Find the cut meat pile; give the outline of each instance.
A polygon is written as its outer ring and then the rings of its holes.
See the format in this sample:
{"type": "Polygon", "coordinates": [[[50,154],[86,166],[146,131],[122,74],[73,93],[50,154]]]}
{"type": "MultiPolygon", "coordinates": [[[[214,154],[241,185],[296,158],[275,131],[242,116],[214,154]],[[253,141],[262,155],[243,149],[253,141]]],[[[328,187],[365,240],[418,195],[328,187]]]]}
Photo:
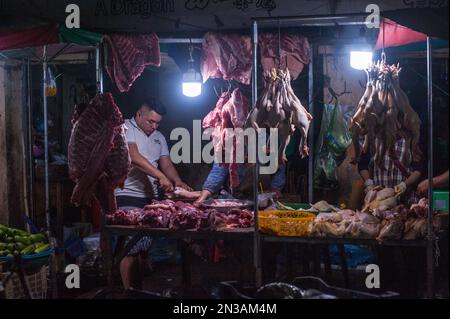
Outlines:
{"type": "Polygon", "coordinates": [[[76,183],[72,194],[71,202],[76,205],[89,204],[92,199],[96,197],[105,211],[110,212],[117,210],[114,194],[114,189],[121,186],[126,178],[130,168],[130,159],[125,138],[122,114],[115,103],[111,94],[107,93],[97,95],[87,106],[77,107],[73,117],[73,126],[68,148],[69,177],[76,183]]]}
{"type": "Polygon", "coordinates": [[[147,226],[153,228],[167,228],[171,230],[213,230],[217,231],[236,228],[248,228],[253,226],[253,213],[244,209],[232,209],[227,213],[223,213],[213,209],[207,209],[203,207],[197,207],[189,203],[178,201],[165,200],[161,201],[153,201],[152,204],[146,206],[142,209],[135,209],[127,211],[123,210],[118,210],[114,213],[107,216],[107,223],[113,225],[124,225],[147,226]]]}
{"type": "Polygon", "coordinates": [[[302,158],[309,156],[309,150],[307,142],[308,130],[313,117],[303,106],[295,94],[291,86],[289,68],[285,71],[278,69],[272,69],[271,72],[265,72],[264,76],[265,82],[265,87],[255,106],[250,113],[247,122],[247,127],[262,128],[278,128],[278,136],[280,141],[279,152],[280,159],[287,161],[285,154],[285,149],[289,143],[290,137],[294,132],[294,127],[299,129],[301,138],[300,139],[299,151],[302,158]]]}
{"type": "MultiPolygon", "coordinates": [[[[427,199],[423,198],[417,204],[413,204],[409,209],[403,205],[397,205],[393,207],[379,212],[378,216],[374,216],[365,212],[346,210],[333,213],[320,213],[309,227],[309,235],[312,237],[338,237],[368,239],[375,239],[381,242],[387,240],[406,239],[404,240],[423,239],[426,233],[426,219],[428,211],[428,203],[427,199]]],[[[436,231],[438,229],[437,220],[434,220],[434,225],[436,231]]]]}
{"type": "Polygon", "coordinates": [[[419,145],[421,120],[418,115],[411,106],[407,96],[400,86],[399,75],[401,68],[397,65],[387,65],[381,62],[379,62],[366,69],[368,80],[365,92],[360,101],[351,122],[350,129],[356,153],[354,162],[358,162],[361,154],[361,148],[359,140],[360,136],[365,136],[362,152],[366,153],[369,152],[374,155],[374,161],[380,169],[384,169],[383,163],[386,153],[394,160],[398,159],[395,149],[395,145],[398,135],[406,140],[406,150],[401,156],[400,160],[406,167],[413,161],[420,161],[422,155],[419,145]]]}
{"type": "Polygon", "coordinates": [[[243,139],[238,137],[227,129],[243,128],[249,111],[249,103],[247,98],[243,95],[239,89],[236,89],[230,94],[226,92],[222,94],[217,103],[215,108],[203,119],[203,128],[206,129],[210,128],[213,129],[212,134],[215,156],[216,159],[220,159],[219,162],[228,164],[230,176],[230,185],[231,189],[235,189],[239,185],[238,164],[238,160],[236,157],[236,150],[244,147],[239,143],[243,143],[243,139]]]}

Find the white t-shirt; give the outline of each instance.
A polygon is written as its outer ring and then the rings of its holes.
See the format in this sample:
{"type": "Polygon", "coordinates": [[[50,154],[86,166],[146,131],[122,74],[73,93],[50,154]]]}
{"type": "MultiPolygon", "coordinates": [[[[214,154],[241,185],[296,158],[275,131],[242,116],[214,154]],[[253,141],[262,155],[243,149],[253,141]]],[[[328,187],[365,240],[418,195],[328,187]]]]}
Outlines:
{"type": "MultiPolygon", "coordinates": [[[[164,136],[160,132],[156,130],[148,137],[137,125],[134,118],[124,122],[127,129],[126,134],[127,144],[136,144],[140,154],[146,158],[151,164],[158,168],[158,162],[162,156],[169,156],[169,152],[166,140],[164,136]]],[[[154,198],[157,193],[157,188],[155,184],[156,179],[146,174],[133,166],[124,184],[124,189],[117,188],[115,192],[115,196],[129,196],[143,198],[154,198]]]]}

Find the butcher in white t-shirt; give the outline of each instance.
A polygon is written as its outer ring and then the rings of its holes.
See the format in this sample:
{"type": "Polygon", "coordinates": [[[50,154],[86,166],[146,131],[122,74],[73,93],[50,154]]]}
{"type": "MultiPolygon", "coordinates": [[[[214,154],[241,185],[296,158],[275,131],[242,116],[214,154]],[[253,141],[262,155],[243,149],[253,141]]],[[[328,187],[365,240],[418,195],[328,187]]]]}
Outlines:
{"type": "MultiPolygon", "coordinates": [[[[132,166],[123,188],[115,191],[118,207],[122,209],[142,208],[158,196],[158,187],[165,192],[172,192],[176,186],[189,190],[193,190],[182,181],[170,158],[166,139],[157,129],[166,112],[165,108],[157,99],[149,98],[144,101],[133,118],[125,121],[127,129],[126,135],[132,166]]],[[[139,288],[142,283],[139,273],[138,256],[145,257],[150,247],[151,239],[145,236],[133,247],[127,257],[122,260],[120,267],[124,288],[139,288]]]]}

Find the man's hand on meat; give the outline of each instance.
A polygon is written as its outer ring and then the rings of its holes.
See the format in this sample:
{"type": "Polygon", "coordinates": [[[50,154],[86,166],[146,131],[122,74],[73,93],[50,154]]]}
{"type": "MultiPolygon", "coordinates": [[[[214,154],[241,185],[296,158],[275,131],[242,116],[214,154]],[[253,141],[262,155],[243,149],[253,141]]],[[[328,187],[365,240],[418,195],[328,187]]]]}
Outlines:
{"type": "MultiPolygon", "coordinates": [[[[448,189],[449,181],[449,171],[447,170],[442,174],[438,176],[433,177],[432,182],[432,186],[434,190],[434,188],[441,189],[448,189]]],[[[424,196],[428,196],[428,193],[429,183],[428,179],[424,179],[417,187],[417,191],[419,195],[424,196]]]]}
{"type": "Polygon", "coordinates": [[[198,206],[200,205],[206,200],[212,196],[212,194],[211,192],[207,190],[203,190],[201,193],[200,197],[194,202],[194,205],[198,206]]]}
{"type": "Polygon", "coordinates": [[[181,188],[190,192],[194,190],[191,187],[185,183],[180,179],[175,182],[175,187],[177,187],[181,188]]]}
{"type": "Polygon", "coordinates": [[[364,184],[365,188],[364,190],[365,194],[366,194],[375,187],[374,182],[373,180],[369,178],[369,179],[366,180],[364,184]]]}
{"type": "Polygon", "coordinates": [[[158,180],[158,183],[161,189],[165,192],[172,192],[174,189],[172,182],[166,177],[164,176],[158,180]]]}
{"type": "Polygon", "coordinates": [[[402,182],[400,183],[394,187],[394,189],[396,194],[400,194],[404,193],[407,189],[407,186],[405,182],[402,182]]]}

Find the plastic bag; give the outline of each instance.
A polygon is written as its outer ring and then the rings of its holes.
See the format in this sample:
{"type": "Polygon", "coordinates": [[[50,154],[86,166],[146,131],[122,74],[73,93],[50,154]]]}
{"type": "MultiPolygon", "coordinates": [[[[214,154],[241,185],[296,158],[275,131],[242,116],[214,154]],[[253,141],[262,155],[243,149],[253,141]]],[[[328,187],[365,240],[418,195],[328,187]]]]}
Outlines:
{"type": "Polygon", "coordinates": [[[52,97],[56,96],[57,92],[56,79],[53,74],[50,67],[49,66],[47,70],[46,81],[45,92],[47,97],[52,97]]]}
{"type": "MultiPolygon", "coordinates": [[[[373,248],[367,246],[355,245],[344,245],[344,250],[347,264],[348,268],[353,269],[357,268],[357,266],[362,265],[374,263],[377,261],[376,254],[373,248]]],[[[341,260],[338,249],[337,245],[330,245],[329,248],[331,259],[332,264],[337,265],[341,265],[341,260]]]]}
{"type": "Polygon", "coordinates": [[[314,187],[320,189],[335,189],[338,187],[337,168],[343,160],[347,149],[351,143],[351,135],[339,105],[337,103],[334,105],[324,104],[321,127],[318,143],[314,168],[314,187]]]}
{"type": "Polygon", "coordinates": [[[330,123],[327,130],[325,137],[325,143],[328,150],[333,153],[334,157],[340,157],[345,152],[352,142],[351,135],[346,122],[337,102],[336,105],[332,106],[328,105],[326,109],[330,112],[329,108],[332,108],[331,112],[330,123]]]}

